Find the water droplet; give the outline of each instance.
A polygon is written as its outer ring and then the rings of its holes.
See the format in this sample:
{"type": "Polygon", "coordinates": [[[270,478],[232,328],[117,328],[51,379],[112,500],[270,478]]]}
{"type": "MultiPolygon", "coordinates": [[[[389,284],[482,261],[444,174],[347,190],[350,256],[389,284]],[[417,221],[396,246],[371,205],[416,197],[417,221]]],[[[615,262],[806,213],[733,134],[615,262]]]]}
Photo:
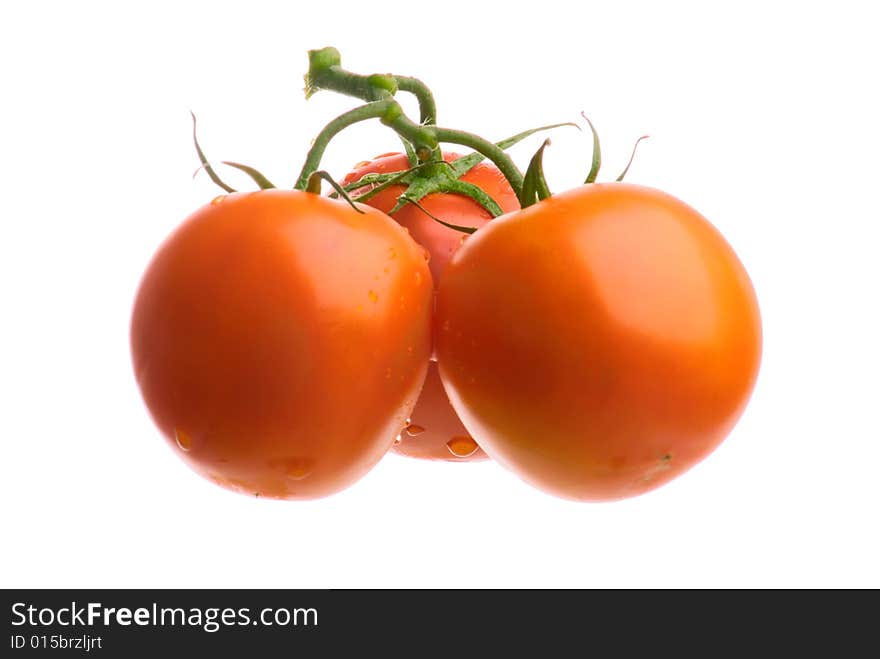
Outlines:
{"type": "Polygon", "coordinates": [[[395,248],[391,247],[388,248],[389,256],[389,260],[396,259],[397,255],[395,248]]]}
{"type": "Polygon", "coordinates": [[[394,440],[394,444],[397,445],[399,445],[402,441],[402,435],[400,434],[398,434],[394,440]]]}
{"type": "Polygon", "coordinates": [[[468,457],[476,452],[479,448],[476,442],[470,436],[464,435],[466,436],[454,436],[446,445],[452,455],[462,458],[468,457]]]}
{"type": "Polygon", "coordinates": [[[445,320],[442,325],[442,330],[447,333],[450,329],[450,322],[449,320],[445,320]]]}
{"type": "Polygon", "coordinates": [[[389,367],[387,367],[385,373],[385,377],[386,379],[390,379],[392,374],[392,369],[389,367]]]}
{"type": "Polygon", "coordinates": [[[459,243],[459,245],[463,245],[469,237],[469,235],[467,234],[465,234],[461,236],[459,243]]]}
{"type": "Polygon", "coordinates": [[[431,257],[430,253],[427,249],[422,246],[420,246],[420,247],[422,251],[423,257],[426,263],[430,262],[431,257]]]}
{"type": "Polygon", "coordinates": [[[217,205],[221,203],[225,200],[226,196],[227,195],[220,195],[216,197],[209,203],[212,205],[217,205]]]}
{"type": "Polygon", "coordinates": [[[286,474],[289,479],[297,481],[302,480],[309,476],[312,471],[313,461],[307,458],[294,457],[284,461],[284,469],[286,474]]]}
{"type": "Polygon", "coordinates": [[[415,274],[415,282],[418,287],[422,284],[423,277],[421,273],[421,272],[416,271],[415,274]]]}
{"type": "Polygon", "coordinates": [[[414,352],[414,348],[413,346],[409,346],[407,347],[407,351],[409,354],[413,354],[414,352]]]}
{"type": "Polygon", "coordinates": [[[383,272],[386,274],[388,274],[390,272],[390,268],[386,266],[386,267],[383,268],[383,272]]]}
{"type": "Polygon", "coordinates": [[[425,432],[425,428],[421,426],[413,424],[409,424],[405,430],[408,435],[412,436],[416,436],[425,432]]]}
{"type": "Polygon", "coordinates": [[[376,292],[372,290],[370,290],[368,294],[370,300],[375,304],[378,300],[378,296],[376,292]]]}
{"type": "Polygon", "coordinates": [[[189,451],[192,446],[192,440],[190,436],[183,431],[179,429],[175,429],[175,436],[177,444],[181,450],[185,451],[189,451]]]}
{"type": "Polygon", "coordinates": [[[298,481],[306,478],[312,474],[315,466],[315,459],[310,457],[295,456],[287,457],[274,458],[268,461],[268,467],[279,472],[284,476],[290,480],[298,481]]]}

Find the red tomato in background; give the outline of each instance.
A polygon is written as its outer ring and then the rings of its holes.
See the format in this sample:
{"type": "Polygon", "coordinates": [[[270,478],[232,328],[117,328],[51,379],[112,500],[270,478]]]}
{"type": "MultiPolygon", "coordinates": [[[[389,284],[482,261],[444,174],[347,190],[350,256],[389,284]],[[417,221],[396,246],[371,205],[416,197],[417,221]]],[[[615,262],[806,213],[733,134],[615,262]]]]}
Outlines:
{"type": "Polygon", "coordinates": [[[435,315],[437,352],[441,378],[460,418],[489,456],[543,491],[574,500],[616,500],[641,494],[673,479],[707,456],[728,434],[744,410],[756,380],[761,356],[761,322],[755,293],[744,267],[719,232],[693,208],[662,192],[628,183],[584,185],[493,221],[467,240],[451,261],[440,282],[435,315]]]}
{"type": "MultiPolygon", "coordinates": [[[[411,417],[411,432],[403,432],[392,450],[406,456],[438,460],[462,461],[485,460],[487,455],[472,440],[450,405],[439,378],[436,367],[433,363],[428,372],[425,386],[411,417]]],[[[434,220],[414,205],[408,204],[399,209],[392,217],[409,231],[414,240],[427,249],[430,256],[429,265],[436,284],[450,259],[468,235],[444,226],[434,220]]],[[[461,226],[481,227],[492,219],[491,215],[472,199],[456,194],[430,194],[419,201],[430,213],[449,223],[461,226]]],[[[483,161],[467,172],[460,180],[476,185],[494,199],[506,213],[520,208],[516,195],[496,166],[483,161]]],[[[344,186],[353,183],[370,173],[391,173],[407,170],[410,166],[405,154],[393,153],[379,156],[354,168],[343,180],[344,186]]],[[[402,184],[390,187],[364,202],[384,212],[391,211],[406,188],[402,184]]],[[[461,156],[454,153],[443,153],[444,159],[449,163],[461,156]]]]}
{"type": "MultiPolygon", "coordinates": [[[[436,285],[452,254],[457,250],[466,234],[441,225],[412,204],[407,204],[397,211],[392,217],[409,231],[413,239],[428,250],[430,257],[429,265],[436,285]]],[[[492,219],[491,214],[470,198],[456,194],[431,194],[423,198],[419,203],[430,212],[446,222],[460,226],[480,227],[492,219]]],[[[477,186],[495,200],[506,214],[521,207],[515,193],[499,170],[493,164],[483,161],[464,174],[460,180],[477,186]]],[[[354,183],[369,173],[393,173],[409,169],[410,165],[405,155],[400,153],[389,153],[360,164],[344,177],[343,185],[354,183]]],[[[403,185],[394,185],[363,202],[386,213],[396,205],[398,197],[406,191],[403,185]]],[[[457,153],[443,152],[443,159],[450,162],[460,157],[457,153]]],[[[355,193],[366,191],[366,187],[355,193]]]]}
{"type": "Polygon", "coordinates": [[[312,498],[332,494],[355,482],[379,461],[409,417],[423,383],[431,349],[430,323],[433,297],[431,274],[421,248],[391,218],[367,206],[361,215],[344,202],[298,191],[267,190],[219,197],[190,216],[160,248],[145,273],[135,301],[131,325],[131,348],[136,379],[155,423],[178,455],[193,469],[222,486],[247,494],[284,499],[312,498]]]}
{"type": "Polygon", "coordinates": [[[405,456],[432,460],[464,461],[484,460],[488,458],[473,439],[452,408],[443,387],[436,362],[431,361],[422,391],[411,417],[411,423],[400,435],[400,440],[393,445],[393,451],[405,456]]]}

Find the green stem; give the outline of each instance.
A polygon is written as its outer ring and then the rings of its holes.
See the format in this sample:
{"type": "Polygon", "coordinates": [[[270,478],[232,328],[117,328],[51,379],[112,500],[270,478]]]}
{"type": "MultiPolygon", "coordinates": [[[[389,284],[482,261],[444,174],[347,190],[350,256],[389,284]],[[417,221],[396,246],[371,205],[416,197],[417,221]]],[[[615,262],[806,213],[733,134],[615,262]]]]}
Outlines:
{"type": "Polygon", "coordinates": [[[305,77],[307,98],[320,89],[334,91],[352,96],[368,102],[382,99],[393,94],[396,89],[396,84],[391,76],[365,76],[345,71],[340,65],[341,59],[338,51],[333,47],[309,51],[309,70],[305,77]],[[389,89],[387,84],[390,78],[394,88],[389,89]]]}
{"type": "Polygon", "coordinates": [[[340,53],[333,47],[309,51],[310,66],[306,78],[306,95],[320,89],[335,91],[368,101],[367,105],[340,116],[326,127],[317,138],[296,185],[297,189],[304,189],[310,174],[317,168],[328,141],[339,131],[355,122],[376,117],[412,144],[421,161],[440,157],[438,146],[440,142],[456,144],[472,148],[493,162],[506,178],[524,207],[529,204],[529,200],[523,198],[523,176],[509,156],[498,146],[474,134],[435,126],[436,112],[433,96],[425,84],[414,78],[378,74],[363,76],[342,69],[340,53]],[[422,123],[417,124],[408,118],[392,96],[399,89],[415,94],[419,102],[422,123]]]}
{"type": "Polygon", "coordinates": [[[529,204],[528,200],[523,198],[523,175],[516,166],[511,158],[498,146],[474,134],[462,131],[437,127],[428,127],[438,142],[453,143],[471,148],[480,153],[493,162],[503,174],[515,192],[520,203],[524,208],[529,204]]]}
{"type": "Polygon", "coordinates": [[[437,114],[435,101],[432,93],[428,87],[421,81],[415,78],[402,76],[394,76],[400,90],[413,94],[418,101],[420,113],[420,123],[423,125],[432,125],[436,124],[437,114]]]}
{"type": "Polygon", "coordinates": [[[436,124],[436,104],[432,93],[422,80],[411,77],[379,74],[371,75],[360,75],[341,68],[341,57],[335,48],[330,47],[309,52],[310,67],[306,79],[306,93],[308,97],[317,90],[327,90],[348,95],[367,102],[379,100],[392,96],[399,90],[413,94],[418,101],[420,113],[420,122],[423,126],[436,124]]]}
{"type": "Polygon", "coordinates": [[[397,101],[389,100],[389,110],[382,118],[382,123],[390,127],[400,136],[412,144],[417,155],[424,151],[433,152],[438,146],[439,140],[435,134],[436,128],[432,126],[424,126],[411,121],[404,113],[397,101]]]}
{"type": "Polygon", "coordinates": [[[392,98],[369,103],[342,114],[328,124],[315,139],[296,183],[294,189],[303,190],[307,189],[310,176],[319,168],[321,159],[327,146],[332,138],[345,128],[361,121],[377,118],[383,118],[395,106],[400,107],[392,98]]]}

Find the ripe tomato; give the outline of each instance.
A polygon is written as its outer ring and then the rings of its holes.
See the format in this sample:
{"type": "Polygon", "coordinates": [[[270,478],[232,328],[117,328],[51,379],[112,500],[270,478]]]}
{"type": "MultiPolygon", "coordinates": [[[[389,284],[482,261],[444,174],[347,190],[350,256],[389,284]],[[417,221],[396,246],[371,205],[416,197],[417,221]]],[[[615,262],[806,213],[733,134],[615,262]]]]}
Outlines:
{"type": "MultiPolygon", "coordinates": [[[[410,432],[404,431],[391,450],[402,455],[427,459],[457,461],[485,460],[487,456],[472,440],[450,405],[434,364],[429,370],[423,391],[412,414],[410,432]]],[[[439,224],[414,205],[405,205],[391,217],[407,229],[415,240],[427,250],[430,256],[429,264],[436,284],[452,255],[462,243],[466,235],[439,224]]],[[[419,201],[430,213],[449,223],[461,226],[481,227],[491,220],[491,215],[475,201],[457,194],[430,194],[419,201]]],[[[476,185],[494,199],[505,212],[520,209],[519,203],[513,190],[498,169],[490,163],[482,162],[463,175],[460,180],[476,185]]],[[[410,167],[405,154],[392,153],[382,155],[356,166],[343,180],[346,185],[357,181],[367,174],[400,172],[410,167]]],[[[390,211],[406,188],[398,185],[390,187],[364,202],[384,212],[390,211]]],[[[443,157],[448,163],[458,158],[458,154],[444,152],[443,157]]]]}
{"type": "Polygon", "coordinates": [[[435,316],[440,374],[455,409],[487,454],[535,486],[558,496],[579,500],[614,500],[641,494],[673,479],[708,455],[728,434],[743,411],[757,378],[761,349],[761,326],[756,296],[745,269],[719,232],[695,210],[665,193],[635,185],[614,183],[583,186],[498,219],[474,234],[454,256],[440,283],[435,316]]]}
{"type": "Polygon", "coordinates": [[[438,372],[437,363],[432,361],[429,365],[426,379],[415,408],[411,416],[411,423],[406,427],[393,447],[394,452],[405,456],[432,460],[463,461],[487,460],[487,456],[473,439],[452,408],[445,392],[438,372]]]}
{"type": "Polygon", "coordinates": [[[363,476],[385,454],[409,415],[424,379],[431,348],[432,279],[421,249],[389,216],[365,206],[363,215],[342,202],[299,191],[270,190],[219,197],[191,215],[160,248],[145,273],[135,300],[131,326],[131,345],[135,375],[154,422],[179,456],[199,473],[221,485],[248,494],[285,499],[314,498],[337,492],[363,476]]]}

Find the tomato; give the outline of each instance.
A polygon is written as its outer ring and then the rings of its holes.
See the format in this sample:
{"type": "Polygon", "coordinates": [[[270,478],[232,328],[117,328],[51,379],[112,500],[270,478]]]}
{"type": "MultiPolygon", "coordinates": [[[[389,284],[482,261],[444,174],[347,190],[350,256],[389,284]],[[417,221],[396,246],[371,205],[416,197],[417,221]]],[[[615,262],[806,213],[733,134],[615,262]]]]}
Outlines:
{"type": "Polygon", "coordinates": [[[431,361],[429,365],[426,379],[415,408],[411,416],[411,423],[406,427],[392,449],[397,453],[409,457],[433,460],[460,461],[471,461],[486,460],[487,456],[470,435],[451,406],[442,384],[436,362],[431,361]]]}
{"type": "Polygon", "coordinates": [[[473,235],[454,256],[440,282],[435,315],[440,376],[456,412],[488,455],[536,487],[558,496],[587,501],[615,500],[642,494],[675,478],[710,454],[732,429],[747,404],[757,377],[761,355],[761,324],[755,292],[743,266],[723,237],[703,216],[676,198],[652,189],[623,183],[585,185],[497,219],[473,235]]]}
{"type": "MultiPolygon", "coordinates": [[[[467,235],[439,224],[415,205],[407,204],[394,213],[393,218],[408,230],[415,241],[426,248],[430,255],[429,265],[436,284],[451,257],[467,235]]],[[[432,214],[448,223],[460,226],[481,227],[493,218],[490,213],[473,200],[462,195],[434,193],[426,196],[419,203],[432,214]]],[[[478,186],[497,202],[504,212],[509,212],[520,208],[515,192],[498,169],[493,164],[483,161],[464,174],[459,180],[478,186]]],[[[343,185],[354,183],[369,173],[391,173],[405,170],[410,167],[405,154],[389,153],[360,164],[344,177],[343,185]]],[[[406,189],[400,185],[393,185],[364,202],[387,213],[396,205],[397,199],[406,189]]],[[[450,162],[460,157],[457,153],[443,152],[444,161],[450,162]]]]}
{"type": "MultiPolygon", "coordinates": [[[[412,414],[410,432],[401,432],[400,441],[393,446],[394,452],[411,457],[439,460],[462,461],[486,460],[485,452],[475,445],[448,401],[434,365],[429,369],[424,389],[412,414]]],[[[408,230],[413,238],[429,252],[429,262],[435,285],[453,254],[468,235],[441,225],[416,206],[408,204],[396,211],[393,218],[408,230]]],[[[449,223],[461,226],[481,227],[492,219],[490,214],[472,199],[456,194],[435,194],[426,195],[420,202],[430,213],[449,223]]],[[[494,199],[505,212],[519,209],[519,203],[513,190],[498,169],[490,163],[481,162],[462,176],[460,180],[477,186],[494,199]]],[[[393,173],[410,168],[405,154],[392,153],[379,156],[354,168],[343,180],[346,185],[357,181],[370,173],[393,173]]],[[[392,186],[364,202],[384,212],[389,212],[397,202],[397,198],[406,190],[402,185],[392,186]]],[[[448,163],[458,158],[458,154],[444,152],[443,157],[448,163]]]]}
{"type": "Polygon", "coordinates": [[[337,492],[361,478],[386,453],[411,412],[425,376],[431,348],[432,279],[421,248],[389,216],[365,206],[361,215],[346,203],[299,191],[269,190],[221,197],[193,213],[163,244],[148,267],[137,293],[131,323],[131,348],[135,375],[148,409],[165,439],[190,467],[220,485],[247,494],[284,499],[316,498],[337,492]]]}

